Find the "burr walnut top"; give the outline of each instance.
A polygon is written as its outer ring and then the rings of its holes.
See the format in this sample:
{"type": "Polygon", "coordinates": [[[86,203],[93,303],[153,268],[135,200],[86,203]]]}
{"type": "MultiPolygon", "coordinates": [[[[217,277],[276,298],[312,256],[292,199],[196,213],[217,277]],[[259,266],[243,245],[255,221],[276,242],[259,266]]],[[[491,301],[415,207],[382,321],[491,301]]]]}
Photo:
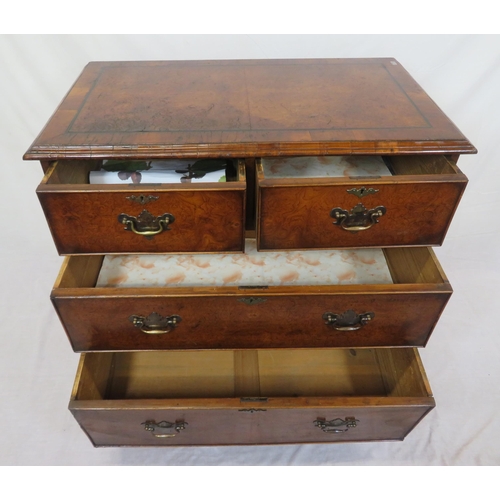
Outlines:
{"type": "Polygon", "coordinates": [[[92,62],[87,65],[43,130],[26,153],[24,159],[79,158],[229,157],[427,153],[476,153],[474,147],[397,61],[391,58],[372,59],[241,60],[209,61],[92,62]]]}

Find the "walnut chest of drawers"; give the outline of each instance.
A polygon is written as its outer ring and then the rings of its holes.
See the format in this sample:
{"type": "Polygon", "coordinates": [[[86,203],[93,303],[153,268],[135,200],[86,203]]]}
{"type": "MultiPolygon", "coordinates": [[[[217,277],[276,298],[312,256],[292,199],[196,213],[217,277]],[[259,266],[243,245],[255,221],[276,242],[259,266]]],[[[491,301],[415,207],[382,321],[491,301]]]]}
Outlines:
{"type": "Polygon", "coordinates": [[[67,255],[50,296],[74,351],[82,353],[69,408],[95,446],[307,443],[403,439],[435,404],[417,349],[425,346],[453,290],[430,247],[442,244],[468,180],[456,165],[460,155],[477,151],[395,59],[380,59],[347,59],[136,62],[96,62],[88,64],[23,158],[41,161],[45,174],[37,192],[59,255],[67,255]],[[226,183],[91,184],[88,177],[108,160],[149,161],[217,159],[226,161],[226,183]],[[167,271],[194,261],[200,281],[180,283],[184,278],[151,283],[113,286],[125,277],[102,284],[104,270],[115,258],[147,268],[162,260],[167,271]],[[343,273],[336,267],[350,261],[370,267],[373,255],[384,265],[386,280],[367,278],[352,281],[353,271],[343,273]],[[373,159],[383,170],[376,175],[348,169],[335,177],[330,170],[331,162],[357,163],[373,159]],[[311,161],[323,166],[323,175],[286,173],[311,161]],[[323,269],[312,281],[297,280],[303,263],[323,269]],[[249,284],[241,271],[249,262],[266,270],[249,284]],[[208,283],[206,268],[219,266],[221,276],[208,283]],[[229,266],[241,266],[229,276],[229,266]]]}

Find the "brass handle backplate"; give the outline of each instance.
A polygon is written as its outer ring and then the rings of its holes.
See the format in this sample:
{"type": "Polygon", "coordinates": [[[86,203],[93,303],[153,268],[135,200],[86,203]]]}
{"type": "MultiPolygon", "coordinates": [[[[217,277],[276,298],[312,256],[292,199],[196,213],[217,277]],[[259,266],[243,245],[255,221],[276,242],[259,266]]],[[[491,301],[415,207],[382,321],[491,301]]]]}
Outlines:
{"type": "Polygon", "coordinates": [[[157,438],[171,438],[176,436],[180,431],[185,429],[188,423],[183,420],[178,420],[173,423],[165,421],[157,422],[153,420],[149,420],[140,424],[144,426],[144,430],[149,432],[157,438]],[[170,429],[176,432],[174,433],[170,432],[165,434],[164,429],[170,429]]]}
{"type": "Polygon", "coordinates": [[[324,313],[322,317],[325,321],[325,324],[330,326],[339,331],[353,331],[358,330],[361,328],[374,318],[375,314],[372,312],[358,314],[353,310],[348,310],[341,314],[337,314],[329,312],[324,313]]]}
{"type": "Polygon", "coordinates": [[[338,207],[331,210],[330,215],[334,220],[333,224],[339,226],[343,229],[350,232],[357,232],[369,229],[375,224],[379,222],[378,218],[383,216],[386,212],[386,208],[383,206],[379,206],[372,209],[367,209],[361,202],[349,211],[343,209],[338,207]]]}
{"type": "Polygon", "coordinates": [[[137,315],[133,315],[129,317],[129,321],[131,321],[134,326],[138,328],[144,333],[153,335],[158,334],[165,334],[171,332],[182,320],[181,316],[175,315],[163,317],[159,313],[154,312],[146,317],[137,315]]]}
{"type": "Polygon", "coordinates": [[[359,421],[353,417],[347,417],[344,419],[338,418],[328,421],[326,419],[318,417],[313,423],[317,427],[326,433],[340,433],[347,432],[351,428],[355,428],[359,421]],[[340,428],[345,426],[345,429],[340,428]]]}
{"type": "Polygon", "coordinates": [[[155,217],[148,210],[144,210],[136,217],[123,213],[118,216],[118,222],[124,225],[124,229],[145,237],[150,239],[166,230],[170,230],[169,225],[175,221],[175,218],[172,214],[166,213],[160,216],[155,217]]]}

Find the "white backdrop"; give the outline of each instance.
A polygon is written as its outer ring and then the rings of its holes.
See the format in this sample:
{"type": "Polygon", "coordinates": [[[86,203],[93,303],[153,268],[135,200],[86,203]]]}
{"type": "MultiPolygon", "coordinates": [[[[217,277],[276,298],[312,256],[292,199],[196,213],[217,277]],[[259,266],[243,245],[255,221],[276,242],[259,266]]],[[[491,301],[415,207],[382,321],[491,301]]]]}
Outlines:
{"type": "Polygon", "coordinates": [[[496,307],[500,307],[499,253],[495,246],[500,243],[500,36],[373,36],[225,35],[93,36],[0,36],[0,148],[3,187],[0,197],[0,268],[2,288],[0,310],[0,465],[83,464],[233,465],[238,464],[285,465],[391,465],[475,465],[500,465],[500,338],[496,307]],[[438,405],[403,442],[324,445],[148,449],[118,448],[94,449],[67,409],[78,357],[71,349],[48,297],[62,261],[56,251],[34,191],[43,176],[38,162],[22,162],[22,156],[88,61],[101,60],[243,59],[248,58],[316,58],[320,57],[395,57],[402,64],[478,149],[480,154],[460,157],[459,166],[469,178],[469,184],[443,246],[435,250],[455,291],[422,357],[438,405]]]}

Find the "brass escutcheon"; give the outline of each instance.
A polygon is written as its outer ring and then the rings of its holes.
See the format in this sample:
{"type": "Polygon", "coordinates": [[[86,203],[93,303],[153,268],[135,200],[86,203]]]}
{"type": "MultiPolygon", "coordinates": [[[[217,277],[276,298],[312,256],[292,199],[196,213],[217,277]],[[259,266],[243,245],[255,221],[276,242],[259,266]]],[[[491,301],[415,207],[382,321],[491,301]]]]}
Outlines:
{"type": "Polygon", "coordinates": [[[237,299],[238,301],[243,303],[247,305],[254,305],[262,303],[267,301],[267,299],[266,298],[256,297],[244,297],[246,298],[241,298],[237,299]]]}
{"type": "Polygon", "coordinates": [[[359,198],[361,198],[365,196],[379,192],[379,190],[377,189],[371,188],[367,188],[363,186],[363,187],[359,188],[355,188],[347,189],[347,193],[352,194],[358,197],[359,198]]]}
{"type": "Polygon", "coordinates": [[[125,198],[131,201],[136,202],[142,205],[158,200],[159,198],[158,196],[148,195],[144,195],[142,194],[138,196],[132,195],[128,196],[125,198]]]}

